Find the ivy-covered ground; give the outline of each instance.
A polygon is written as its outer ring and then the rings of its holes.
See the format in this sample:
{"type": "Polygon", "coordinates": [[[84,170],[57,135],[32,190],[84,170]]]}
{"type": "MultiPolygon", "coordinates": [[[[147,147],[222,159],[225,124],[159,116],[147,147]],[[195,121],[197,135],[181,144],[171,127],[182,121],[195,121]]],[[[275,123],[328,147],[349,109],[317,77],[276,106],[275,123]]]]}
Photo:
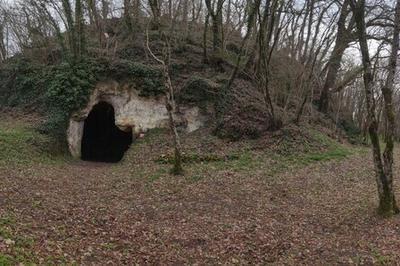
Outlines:
{"type": "MultiPolygon", "coordinates": [[[[42,121],[40,117],[8,113],[0,117],[0,265],[28,264],[173,264],[310,264],[314,265],[351,264],[396,264],[400,259],[400,217],[381,219],[376,214],[376,187],[368,148],[341,144],[329,137],[329,130],[308,128],[287,128],[257,140],[230,142],[213,137],[207,129],[183,137],[185,152],[185,177],[169,175],[171,150],[168,132],[155,129],[133,144],[123,162],[116,164],[91,163],[72,160],[66,154],[54,153],[50,139],[32,128],[42,121]]],[[[396,163],[400,158],[400,153],[396,152],[396,163]]],[[[396,177],[400,174],[396,166],[396,177]]]]}

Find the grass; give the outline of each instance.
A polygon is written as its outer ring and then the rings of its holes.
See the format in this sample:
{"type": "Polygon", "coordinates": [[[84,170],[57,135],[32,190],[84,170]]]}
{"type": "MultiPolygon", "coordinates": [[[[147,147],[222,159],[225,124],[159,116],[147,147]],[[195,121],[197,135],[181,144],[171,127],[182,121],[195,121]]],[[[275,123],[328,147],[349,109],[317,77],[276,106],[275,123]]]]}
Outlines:
{"type": "Polygon", "coordinates": [[[323,162],[333,160],[342,160],[355,153],[356,149],[339,143],[333,139],[317,131],[310,130],[310,134],[313,140],[309,143],[304,143],[303,151],[294,151],[287,153],[271,155],[275,162],[275,164],[271,172],[272,175],[287,169],[290,168],[303,167],[309,165],[313,163],[323,162]]]}
{"type": "MultiPolygon", "coordinates": [[[[192,168],[189,179],[194,182],[198,181],[203,179],[203,173],[209,169],[220,170],[228,169],[236,172],[251,171],[254,169],[264,168],[266,176],[272,176],[293,167],[302,167],[312,163],[343,159],[352,154],[355,150],[339,143],[333,139],[318,131],[309,128],[308,133],[310,137],[305,139],[294,141],[292,136],[283,139],[280,143],[278,150],[262,150],[255,151],[249,146],[222,156],[212,153],[202,154],[189,151],[183,155],[183,161],[186,168],[192,168]]],[[[26,165],[30,165],[38,163],[51,164],[65,162],[67,157],[65,155],[59,155],[53,156],[49,150],[51,140],[46,136],[41,134],[32,127],[21,123],[12,123],[4,121],[0,123],[0,166],[9,164],[26,165]]],[[[162,136],[165,136],[165,129],[155,129],[147,132],[144,138],[137,140],[128,153],[136,153],[141,150],[144,146],[150,145],[162,136]]],[[[149,183],[156,181],[167,174],[166,166],[161,166],[162,169],[157,168],[150,172],[146,171],[146,175],[149,183]]],[[[161,164],[173,164],[173,156],[169,155],[160,155],[155,161],[161,164]]],[[[118,173],[120,165],[113,166],[118,173]]],[[[37,207],[41,205],[35,203],[33,207],[37,207]]],[[[135,176],[137,176],[138,169],[135,169],[135,176]]]]}
{"type": "Polygon", "coordinates": [[[23,165],[39,163],[44,163],[49,164],[57,162],[63,162],[66,158],[65,154],[56,153],[52,153],[51,149],[52,145],[52,140],[48,136],[41,134],[33,128],[22,124],[17,123],[12,125],[2,122],[4,123],[0,123],[0,164],[14,164],[23,165]]]}
{"type": "Polygon", "coordinates": [[[372,248],[372,256],[374,257],[376,265],[392,265],[394,262],[391,258],[382,254],[381,253],[380,251],[373,247],[372,248]]]}
{"type": "Polygon", "coordinates": [[[6,216],[0,217],[0,236],[4,241],[6,245],[8,245],[11,252],[10,254],[4,254],[0,253],[0,266],[7,265],[15,265],[20,263],[26,265],[32,265],[35,257],[31,250],[34,244],[34,239],[24,236],[14,235],[12,228],[16,223],[15,217],[10,216],[6,216]]]}
{"type": "MultiPolygon", "coordinates": [[[[262,171],[262,174],[267,177],[273,177],[278,174],[291,169],[301,168],[311,164],[334,160],[342,160],[357,152],[364,151],[365,148],[354,147],[338,143],[337,141],[317,131],[310,130],[311,139],[307,141],[292,143],[292,139],[289,138],[282,141],[278,150],[253,150],[249,147],[237,152],[224,157],[207,154],[203,155],[199,154],[196,155],[190,154],[185,162],[185,169],[189,169],[189,174],[187,179],[194,183],[207,177],[207,172],[212,171],[221,171],[228,170],[237,173],[243,173],[250,174],[262,171]]],[[[164,157],[156,162],[164,164],[174,162],[171,158],[164,157]]],[[[157,174],[157,178],[161,177],[157,174]]]]}
{"type": "Polygon", "coordinates": [[[352,154],[352,153],[349,149],[341,148],[343,147],[338,147],[336,148],[328,151],[324,153],[320,153],[305,155],[303,159],[306,162],[311,162],[326,161],[336,159],[342,159],[352,154]]]}
{"type": "Polygon", "coordinates": [[[0,253],[0,265],[3,266],[9,266],[14,265],[13,260],[13,258],[11,256],[0,253]]]}
{"type": "Polygon", "coordinates": [[[157,170],[152,174],[148,177],[149,184],[150,183],[154,182],[156,181],[160,179],[160,178],[168,173],[168,170],[163,168],[157,170]]]}

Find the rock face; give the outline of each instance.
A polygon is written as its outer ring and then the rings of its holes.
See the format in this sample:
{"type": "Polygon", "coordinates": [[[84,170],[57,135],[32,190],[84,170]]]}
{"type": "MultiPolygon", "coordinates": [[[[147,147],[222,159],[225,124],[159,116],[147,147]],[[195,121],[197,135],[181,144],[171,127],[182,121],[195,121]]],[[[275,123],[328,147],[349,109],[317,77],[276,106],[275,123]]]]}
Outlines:
{"type": "MultiPolygon", "coordinates": [[[[73,157],[77,158],[81,158],[81,145],[83,134],[85,120],[94,106],[100,102],[107,102],[113,106],[115,114],[115,125],[122,130],[127,131],[132,130],[132,134],[136,135],[154,128],[164,128],[169,126],[168,121],[168,114],[165,105],[165,100],[164,96],[154,97],[140,97],[135,89],[130,84],[124,83],[119,83],[113,80],[98,83],[85,108],[73,114],[70,119],[67,135],[67,139],[70,151],[73,157]]],[[[176,113],[177,123],[187,131],[190,132],[198,129],[206,122],[207,117],[201,113],[199,107],[179,106],[179,112],[176,113]]]]}

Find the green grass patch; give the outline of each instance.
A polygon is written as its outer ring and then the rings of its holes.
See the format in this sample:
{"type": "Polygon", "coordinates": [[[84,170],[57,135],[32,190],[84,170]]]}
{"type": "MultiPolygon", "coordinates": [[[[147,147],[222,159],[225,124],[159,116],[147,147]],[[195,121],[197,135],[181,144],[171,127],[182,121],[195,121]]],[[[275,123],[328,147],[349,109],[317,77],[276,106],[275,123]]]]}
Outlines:
{"type": "Polygon", "coordinates": [[[290,169],[303,167],[314,163],[335,160],[342,160],[359,151],[359,149],[344,145],[318,131],[310,130],[310,134],[309,138],[303,141],[295,140],[288,138],[282,140],[278,149],[274,150],[270,150],[266,149],[265,151],[246,149],[239,153],[237,153],[233,156],[234,160],[213,160],[207,161],[207,164],[201,165],[196,164],[196,173],[191,178],[197,179],[206,168],[218,170],[229,170],[237,172],[245,172],[250,173],[254,171],[263,171],[266,176],[274,176],[290,169]]]}
{"type": "Polygon", "coordinates": [[[372,255],[376,261],[376,264],[379,265],[393,265],[395,261],[394,260],[393,261],[391,257],[383,255],[379,250],[373,247],[372,248],[372,255]]]}
{"type": "Polygon", "coordinates": [[[196,174],[194,175],[192,175],[188,177],[188,180],[192,182],[197,182],[203,179],[204,177],[204,176],[196,174]]]}
{"type": "Polygon", "coordinates": [[[20,264],[29,265],[34,265],[33,261],[35,261],[35,257],[32,250],[35,240],[29,237],[20,235],[16,235],[13,231],[16,221],[14,217],[10,215],[6,216],[0,217],[0,236],[4,242],[9,248],[8,254],[0,253],[0,266],[7,265],[16,265],[20,264]]]}
{"type": "Polygon", "coordinates": [[[338,147],[338,148],[326,151],[327,152],[322,153],[310,154],[306,154],[304,157],[304,161],[308,162],[312,162],[325,161],[336,159],[342,159],[352,154],[352,153],[349,149],[341,148],[343,147],[338,147]]]}
{"type": "Polygon", "coordinates": [[[160,179],[160,178],[168,173],[167,169],[161,168],[160,170],[159,168],[156,172],[152,174],[148,177],[148,181],[151,183],[156,181],[160,179]]]}
{"type": "Polygon", "coordinates": [[[47,136],[40,133],[33,128],[20,124],[0,123],[0,165],[15,164],[19,164],[52,163],[65,161],[67,157],[58,151],[53,151],[54,144],[54,140],[47,136]]]}
{"type": "MultiPolygon", "coordinates": [[[[229,168],[235,171],[245,171],[250,169],[251,168],[255,167],[263,161],[259,159],[257,155],[249,151],[244,151],[240,154],[238,154],[232,155],[233,160],[229,160],[226,164],[230,167],[229,168]]],[[[221,165],[219,166],[223,167],[225,166],[221,165]]]]}
{"type": "MultiPolygon", "coordinates": [[[[279,143],[278,149],[268,149],[268,147],[264,150],[256,149],[252,149],[251,146],[243,148],[243,146],[241,151],[234,151],[229,155],[221,156],[214,154],[184,154],[183,159],[185,166],[190,169],[191,174],[186,178],[190,181],[196,182],[206,177],[205,173],[211,171],[222,171],[227,170],[235,172],[245,172],[250,174],[256,171],[261,172],[266,176],[272,177],[278,174],[294,168],[300,168],[315,163],[336,160],[342,160],[360,150],[343,144],[342,144],[322,133],[314,130],[310,130],[304,139],[297,139],[290,137],[283,138],[279,143]]],[[[171,164],[175,161],[172,155],[161,155],[156,161],[162,164],[171,164]]],[[[158,179],[161,175],[155,175],[149,179],[158,179]]]]}
{"type": "MultiPolygon", "coordinates": [[[[211,154],[195,154],[197,153],[187,154],[183,153],[182,156],[182,162],[187,164],[190,163],[204,163],[213,162],[226,161],[239,160],[241,156],[235,155],[220,155],[209,153],[211,154]]],[[[159,156],[155,161],[162,164],[173,164],[175,160],[174,155],[170,154],[166,154],[159,156]]]]}
{"type": "Polygon", "coordinates": [[[9,266],[14,265],[13,258],[11,256],[4,254],[0,253],[0,265],[3,266],[9,266]]]}
{"type": "Polygon", "coordinates": [[[310,134],[313,140],[311,141],[313,145],[309,143],[305,143],[306,147],[300,152],[294,152],[290,155],[282,156],[275,157],[275,160],[281,161],[285,165],[301,166],[305,166],[309,164],[317,162],[321,162],[333,160],[340,160],[345,158],[353,154],[356,150],[339,143],[335,140],[320,132],[314,130],[310,130],[310,134]]]}

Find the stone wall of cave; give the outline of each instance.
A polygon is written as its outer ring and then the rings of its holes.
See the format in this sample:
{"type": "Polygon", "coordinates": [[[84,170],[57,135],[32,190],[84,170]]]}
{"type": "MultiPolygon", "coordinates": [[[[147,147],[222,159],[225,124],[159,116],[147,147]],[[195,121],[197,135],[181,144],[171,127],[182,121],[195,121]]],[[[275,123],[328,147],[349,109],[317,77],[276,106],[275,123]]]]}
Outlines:
{"type": "MultiPolygon", "coordinates": [[[[88,143],[82,141],[87,134],[85,131],[85,122],[89,118],[94,108],[101,103],[108,104],[113,110],[115,127],[122,132],[128,132],[133,139],[139,134],[153,128],[161,128],[168,127],[168,115],[165,106],[165,101],[164,96],[154,97],[140,97],[135,89],[128,83],[119,83],[113,80],[99,82],[93,92],[86,107],[71,116],[67,133],[67,140],[72,157],[85,159],[86,154],[82,154],[82,146],[88,143]]],[[[199,107],[189,106],[180,106],[179,111],[176,115],[179,124],[182,125],[189,132],[193,131],[201,127],[207,121],[207,117],[201,113],[199,107]]],[[[101,136],[91,135],[97,138],[101,136]]]]}

